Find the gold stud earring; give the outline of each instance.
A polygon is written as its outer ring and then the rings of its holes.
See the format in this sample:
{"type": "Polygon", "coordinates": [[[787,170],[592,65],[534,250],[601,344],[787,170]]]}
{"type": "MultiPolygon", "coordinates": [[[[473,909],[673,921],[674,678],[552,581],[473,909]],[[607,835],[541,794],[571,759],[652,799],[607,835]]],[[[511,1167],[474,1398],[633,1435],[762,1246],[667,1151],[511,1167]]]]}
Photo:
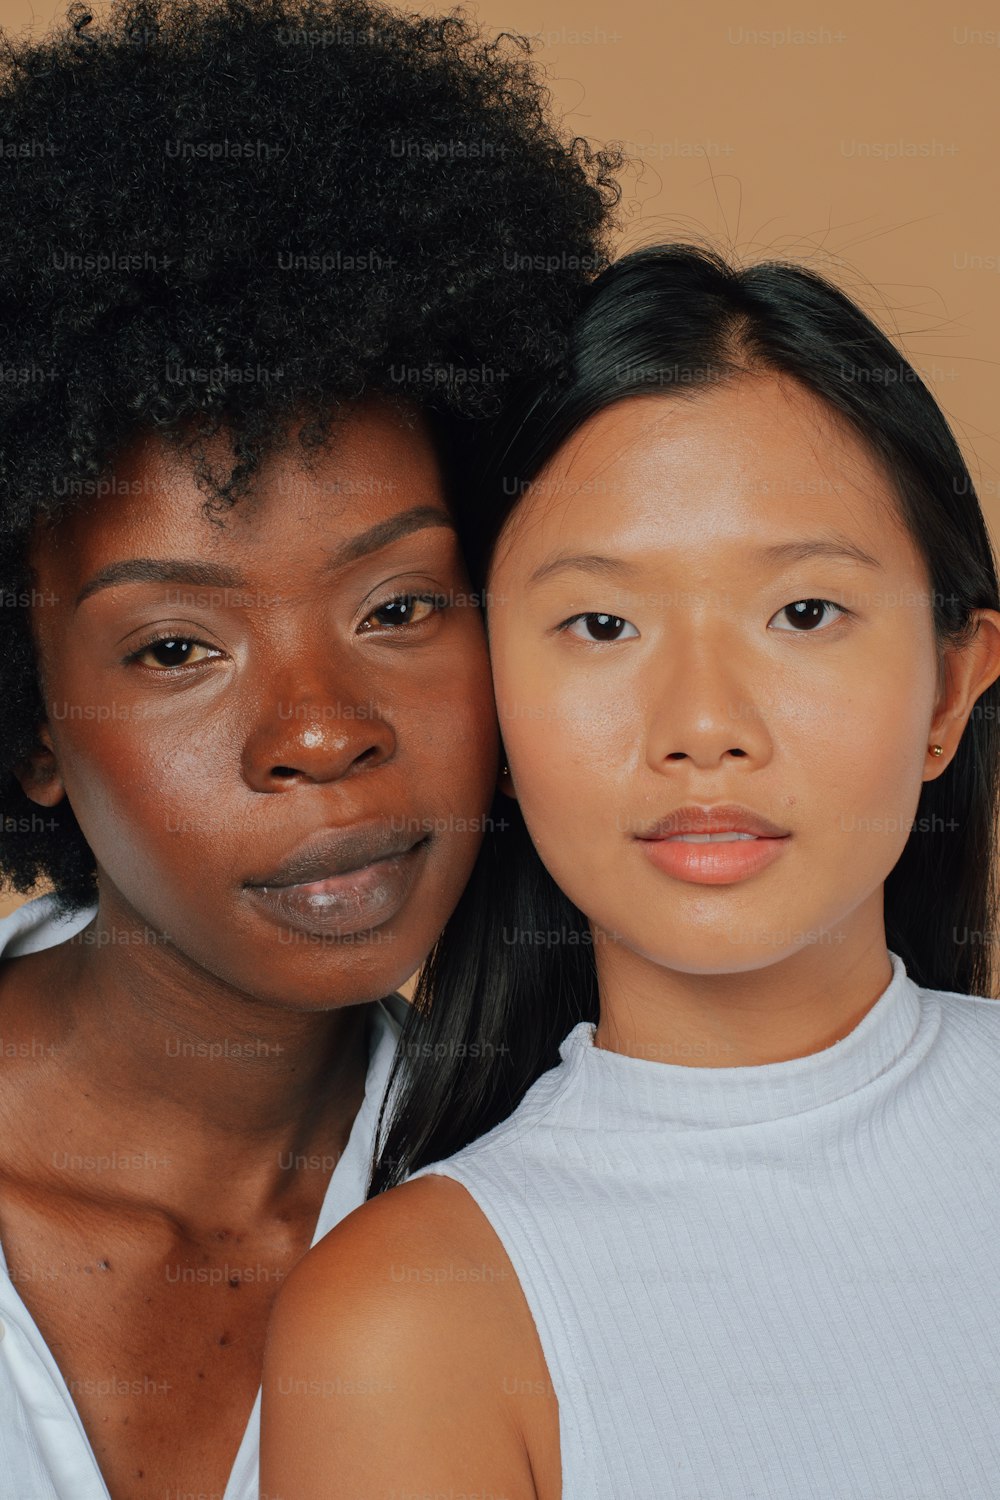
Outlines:
{"type": "Polygon", "coordinates": [[[937,757],[941,756],[944,752],[942,746],[936,744],[929,747],[931,754],[937,757]]]}

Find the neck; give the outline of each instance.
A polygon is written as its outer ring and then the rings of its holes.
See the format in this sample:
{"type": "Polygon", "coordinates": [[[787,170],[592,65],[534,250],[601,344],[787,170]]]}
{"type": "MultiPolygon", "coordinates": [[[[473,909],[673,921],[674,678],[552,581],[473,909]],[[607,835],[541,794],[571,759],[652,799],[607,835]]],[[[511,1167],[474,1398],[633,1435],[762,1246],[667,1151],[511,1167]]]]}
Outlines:
{"type": "Polygon", "coordinates": [[[821,940],[763,967],[737,972],[688,973],[659,966],[601,932],[594,932],[600,996],[600,1019],[594,1040],[598,1047],[635,1057],[697,1067],[720,1068],[751,1066],[784,1061],[824,1050],[853,1030],[891,982],[892,977],[880,907],[823,934],[821,940]]]}
{"type": "MultiPolygon", "coordinates": [[[[74,1098],[71,1150],[84,1156],[116,1151],[147,1156],[157,1170],[126,1173],[118,1187],[188,1218],[224,1199],[250,1214],[282,1197],[294,1185],[286,1163],[317,1153],[332,1168],[363,1098],[367,1068],[369,1006],[361,1005],[314,1013],[287,1011],[236,991],[191,964],[168,943],[111,941],[130,927],[101,906],[93,922],[73,939],[16,961],[19,972],[6,999],[7,1031],[18,1012],[22,1034],[45,1037],[45,1064],[33,1069],[34,1118],[44,1120],[44,1094],[51,1093],[51,1119],[66,1119],[56,1101],[74,1098]]],[[[67,1144],[65,1128],[59,1132],[62,1150],[67,1144]]]]}

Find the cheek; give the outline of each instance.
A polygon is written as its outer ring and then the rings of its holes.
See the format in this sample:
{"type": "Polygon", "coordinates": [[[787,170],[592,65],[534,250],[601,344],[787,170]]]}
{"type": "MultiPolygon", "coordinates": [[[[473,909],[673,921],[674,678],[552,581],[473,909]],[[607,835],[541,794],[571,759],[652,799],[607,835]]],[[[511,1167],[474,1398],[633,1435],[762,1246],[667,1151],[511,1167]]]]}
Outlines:
{"type": "Polygon", "coordinates": [[[470,745],[482,744],[491,755],[496,750],[497,740],[496,712],[489,656],[484,633],[477,622],[474,632],[470,631],[459,655],[447,663],[440,673],[436,672],[433,686],[424,703],[442,703],[442,719],[445,726],[460,731],[470,745]]]}
{"type": "Polygon", "coordinates": [[[500,728],[520,807],[537,850],[557,880],[607,837],[627,789],[632,788],[643,750],[641,695],[620,668],[572,646],[539,649],[536,643],[499,630],[491,639],[500,728]]]}
{"type": "Polygon", "coordinates": [[[499,747],[496,709],[485,634],[478,619],[471,619],[461,638],[447,651],[430,660],[421,681],[411,681],[406,688],[405,711],[399,711],[403,694],[397,695],[397,730],[401,744],[421,767],[419,784],[413,789],[455,808],[488,806],[495,790],[499,747]]]}
{"type": "MultiPolygon", "coordinates": [[[[158,864],[162,870],[173,864],[187,871],[195,860],[204,878],[223,858],[239,827],[232,815],[232,783],[239,773],[232,765],[234,738],[224,734],[225,725],[186,726],[183,733],[154,719],[100,718],[55,737],[68,801],[99,863],[115,879],[143,889],[158,864]]],[[[96,705],[96,714],[123,712],[124,705],[96,705]]]]}
{"type": "Polygon", "coordinates": [[[937,691],[935,656],[930,643],[925,653],[889,640],[874,656],[867,655],[857,670],[834,677],[827,692],[820,690],[796,695],[802,710],[779,700],[780,738],[795,745],[805,767],[816,767],[813,775],[818,784],[842,787],[844,804],[876,798],[907,802],[919,795],[921,775],[925,767],[929,727],[937,691]]]}
{"type": "Polygon", "coordinates": [[[885,879],[898,860],[914,826],[914,819],[922,788],[922,774],[926,764],[925,739],[920,723],[909,723],[902,714],[894,722],[880,716],[873,725],[858,723],[856,734],[850,734],[837,753],[831,753],[822,766],[817,765],[826,803],[835,813],[834,833],[843,863],[858,873],[872,867],[879,880],[885,879]]]}

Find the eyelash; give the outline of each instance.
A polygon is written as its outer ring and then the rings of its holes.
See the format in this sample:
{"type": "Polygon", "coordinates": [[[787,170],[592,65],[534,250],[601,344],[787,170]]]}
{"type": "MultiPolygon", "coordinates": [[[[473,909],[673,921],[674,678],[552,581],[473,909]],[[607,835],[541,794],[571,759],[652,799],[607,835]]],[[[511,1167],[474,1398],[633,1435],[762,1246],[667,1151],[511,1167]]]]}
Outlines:
{"type": "MultiPolygon", "coordinates": [[[[794,600],[780,608],[777,612],[778,616],[798,604],[822,605],[836,611],[839,618],[845,618],[851,615],[851,611],[832,600],[816,597],[794,600]]],[[[791,633],[805,634],[818,633],[814,631],[793,631],[791,633]]]]}
{"type": "MultiPolygon", "coordinates": [[[[570,633],[570,627],[579,621],[594,619],[600,619],[619,622],[624,625],[632,625],[623,617],[600,611],[590,611],[580,613],[568,618],[557,627],[557,633],[570,633]]],[[[780,608],[772,619],[799,604],[821,605],[837,611],[838,618],[847,618],[853,612],[832,600],[816,597],[810,597],[791,601],[780,608]]],[[[619,636],[609,641],[601,641],[591,638],[588,643],[595,645],[615,644],[623,638],[619,636]]],[[[809,634],[821,632],[812,630],[797,630],[792,627],[783,633],[809,634]]],[[[636,637],[623,637],[629,639],[636,637]]]]}
{"type": "MultiPolygon", "coordinates": [[[[572,616],[557,627],[557,632],[570,634],[570,627],[579,621],[598,619],[620,622],[622,624],[632,624],[621,617],[608,612],[596,611],[588,611],[572,616]]],[[[610,641],[600,641],[590,638],[588,643],[593,645],[616,644],[618,638],[610,641]]],[[[576,639],[587,640],[584,636],[577,636],[576,639]]]]}
{"type": "Polygon", "coordinates": [[[395,626],[382,626],[391,630],[399,629],[406,625],[420,625],[431,619],[435,613],[439,613],[450,607],[451,602],[447,595],[424,593],[404,593],[393,596],[373,608],[366,617],[366,621],[376,614],[392,605],[401,604],[427,603],[433,606],[432,612],[421,620],[413,622],[407,621],[395,626]]]}
{"type": "MultiPolygon", "coordinates": [[[[218,653],[218,649],[204,641],[178,632],[164,632],[160,631],[152,635],[123,658],[123,665],[138,664],[138,658],[157,645],[173,642],[193,646],[199,646],[218,653]]],[[[146,667],[145,670],[176,675],[188,668],[203,663],[183,663],[170,667],[146,667]]]]}
{"type": "MultiPolygon", "coordinates": [[[[138,659],[155,646],[172,642],[190,646],[199,646],[221,655],[217,648],[202,640],[176,632],[165,632],[161,630],[149,636],[123,658],[123,665],[138,664],[138,659]]],[[[366,617],[366,621],[379,612],[393,605],[404,604],[427,603],[433,606],[432,614],[440,612],[451,605],[447,596],[435,594],[402,593],[385,600],[373,608],[366,617]]],[[[203,661],[145,668],[146,670],[162,674],[179,675],[188,669],[203,665],[203,661]]],[[[433,616],[429,615],[415,622],[404,621],[394,625],[382,624],[381,628],[392,632],[410,626],[420,626],[433,616]]]]}

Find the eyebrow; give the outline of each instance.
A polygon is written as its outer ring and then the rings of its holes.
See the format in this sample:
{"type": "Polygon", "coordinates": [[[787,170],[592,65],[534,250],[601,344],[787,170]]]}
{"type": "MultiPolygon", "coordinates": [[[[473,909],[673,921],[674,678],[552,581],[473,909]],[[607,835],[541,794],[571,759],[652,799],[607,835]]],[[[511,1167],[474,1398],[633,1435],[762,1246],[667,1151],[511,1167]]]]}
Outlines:
{"type": "MultiPolygon", "coordinates": [[[[133,558],[109,564],[92,577],[80,590],[74,603],[74,609],[95,593],[118,584],[135,582],[187,584],[196,587],[225,587],[237,589],[247,587],[247,581],[234,568],[193,559],[161,558],[133,558]]],[[[409,534],[430,527],[442,527],[454,531],[452,519],[445,510],[430,505],[414,507],[378,523],[327,553],[324,571],[333,571],[379,550],[409,534]]]]}
{"type": "Polygon", "coordinates": [[[616,559],[595,554],[559,554],[534,570],[527,580],[529,585],[535,584],[558,572],[565,571],[577,571],[600,577],[608,577],[612,578],[634,576],[639,572],[638,568],[622,559],[616,559]]]}
{"type": "MultiPolygon", "coordinates": [[[[833,560],[847,560],[878,569],[882,569],[882,564],[849,539],[839,537],[806,539],[781,543],[758,549],[754,555],[764,563],[780,564],[804,561],[817,557],[833,560]]],[[[535,569],[528,579],[528,584],[533,585],[561,571],[576,571],[599,577],[616,578],[635,577],[640,569],[626,561],[596,554],[559,554],[535,569]]]]}
{"type": "Polygon", "coordinates": [[[778,563],[803,561],[816,557],[834,560],[847,560],[881,570],[883,565],[870,554],[849,539],[838,537],[807,539],[782,543],[759,549],[757,555],[762,561],[778,563]]]}

